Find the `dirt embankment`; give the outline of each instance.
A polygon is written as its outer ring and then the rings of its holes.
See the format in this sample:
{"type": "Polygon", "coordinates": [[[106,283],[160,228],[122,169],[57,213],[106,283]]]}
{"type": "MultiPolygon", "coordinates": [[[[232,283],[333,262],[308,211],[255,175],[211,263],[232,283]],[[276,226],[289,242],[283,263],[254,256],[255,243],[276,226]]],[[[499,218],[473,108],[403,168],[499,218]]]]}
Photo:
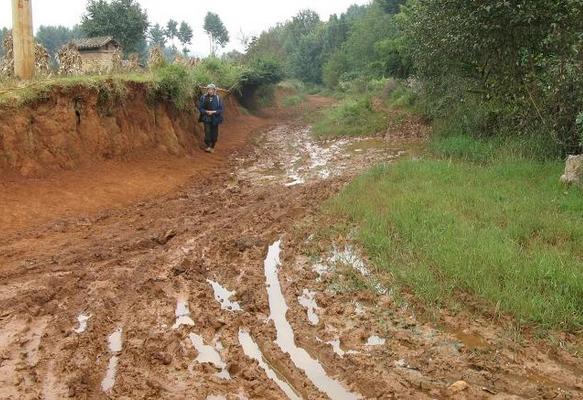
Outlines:
{"type": "MultiPolygon", "coordinates": [[[[0,173],[34,177],[42,176],[54,171],[71,170],[103,160],[125,160],[151,154],[181,156],[192,155],[196,150],[201,133],[194,105],[192,109],[180,112],[170,103],[151,101],[148,97],[148,90],[145,84],[132,83],[127,86],[121,95],[111,91],[81,86],[56,90],[33,103],[16,109],[11,107],[0,109],[0,173]]],[[[240,114],[236,99],[226,98],[228,117],[235,118],[240,114]]]]}
{"type": "Polygon", "coordinates": [[[194,176],[202,177],[214,171],[225,162],[227,157],[245,145],[254,132],[272,122],[269,117],[260,118],[242,113],[236,99],[225,97],[226,113],[216,154],[210,155],[201,150],[203,134],[196,110],[179,111],[169,103],[151,103],[146,85],[132,84],[127,87],[123,96],[107,95],[95,89],[80,87],[56,90],[34,104],[21,107],[0,109],[0,219],[0,225],[4,233],[18,231],[57,219],[94,213],[104,209],[119,208],[171,192],[194,176]]]}

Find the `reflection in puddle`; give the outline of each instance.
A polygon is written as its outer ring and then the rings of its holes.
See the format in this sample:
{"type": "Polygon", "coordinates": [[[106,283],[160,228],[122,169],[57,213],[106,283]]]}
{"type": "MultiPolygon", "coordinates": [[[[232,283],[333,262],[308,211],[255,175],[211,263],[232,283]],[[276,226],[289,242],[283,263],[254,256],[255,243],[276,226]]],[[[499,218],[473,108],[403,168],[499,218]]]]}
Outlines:
{"type": "Polygon", "coordinates": [[[286,394],[289,399],[294,400],[301,400],[301,398],[288,383],[279,378],[276,372],[267,364],[259,347],[247,331],[239,330],[239,341],[244,351],[245,355],[257,361],[259,365],[265,372],[268,377],[275,382],[280,389],[286,394]]]}
{"type": "Polygon", "coordinates": [[[386,340],[377,336],[372,336],[368,338],[366,345],[367,346],[380,346],[385,344],[386,342],[386,340]]]}
{"type": "Polygon", "coordinates": [[[194,326],[194,322],[191,318],[189,309],[187,301],[182,300],[178,300],[175,313],[176,317],[176,321],[172,328],[174,330],[178,329],[179,327],[184,325],[189,326],[194,326]]]}
{"type": "Polygon", "coordinates": [[[109,361],[107,370],[104,378],[101,383],[102,391],[107,392],[113,388],[115,381],[117,370],[119,358],[119,354],[122,350],[122,335],[123,331],[122,328],[119,328],[111,334],[108,338],[108,347],[111,354],[112,354],[109,361]]]}
{"type": "Polygon", "coordinates": [[[465,346],[469,349],[477,349],[484,348],[488,347],[488,342],[479,335],[468,334],[461,330],[455,332],[456,338],[465,346]]]}
{"type": "Polygon", "coordinates": [[[235,293],[234,291],[230,291],[225,288],[218,283],[207,279],[207,281],[212,287],[214,292],[214,296],[216,300],[220,303],[223,310],[236,311],[241,311],[241,308],[238,302],[233,302],[229,300],[235,293]]]}
{"type": "Polygon", "coordinates": [[[304,288],[303,295],[298,297],[299,302],[303,307],[307,309],[307,313],[309,322],[313,325],[317,325],[319,322],[319,318],[317,312],[316,312],[319,308],[316,303],[315,298],[316,293],[308,290],[304,288]]]}
{"type": "MultiPolygon", "coordinates": [[[[199,354],[195,360],[201,364],[206,363],[212,364],[217,368],[221,370],[220,372],[216,374],[218,378],[225,379],[230,379],[230,375],[227,370],[227,365],[223,360],[220,354],[216,348],[208,345],[205,345],[202,337],[194,333],[190,333],[189,337],[193,345],[199,354]]],[[[222,348],[222,345],[219,347],[222,348]]]]}
{"type": "Polygon", "coordinates": [[[79,334],[85,332],[87,328],[87,325],[88,321],[91,317],[91,315],[83,313],[77,317],[77,318],[79,325],[78,327],[74,329],[74,332],[79,334]]]}
{"type": "Polygon", "coordinates": [[[308,377],[317,388],[328,395],[331,399],[358,399],[358,396],[350,392],[337,381],[329,377],[319,362],[311,357],[305,350],[296,346],[293,329],[287,320],[286,315],[288,308],[282,292],[278,276],[278,268],[280,264],[281,241],[278,241],[269,247],[268,253],[264,263],[264,265],[270,310],[270,318],[274,323],[276,328],[277,336],[276,342],[281,350],[289,354],[294,364],[305,372],[308,377]]]}

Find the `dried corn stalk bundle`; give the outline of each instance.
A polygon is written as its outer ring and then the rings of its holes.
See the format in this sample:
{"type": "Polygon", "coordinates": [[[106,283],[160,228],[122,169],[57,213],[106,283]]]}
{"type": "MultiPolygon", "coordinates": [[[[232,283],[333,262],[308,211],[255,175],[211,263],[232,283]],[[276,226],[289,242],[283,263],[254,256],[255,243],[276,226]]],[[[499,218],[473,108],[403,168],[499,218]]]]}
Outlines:
{"type": "Polygon", "coordinates": [[[37,74],[42,75],[48,75],[50,72],[50,67],[49,63],[50,57],[46,49],[40,44],[35,42],[35,70],[37,74]]]}
{"type": "Polygon", "coordinates": [[[177,54],[174,60],[174,64],[188,66],[188,59],[185,57],[179,54],[177,54]]]}
{"type": "Polygon", "coordinates": [[[199,62],[199,59],[191,57],[185,57],[181,55],[177,55],[174,61],[174,63],[179,65],[183,65],[190,68],[193,68],[197,66],[199,62]]]}
{"type": "Polygon", "coordinates": [[[195,67],[200,63],[200,59],[199,58],[195,58],[191,57],[189,59],[189,64],[191,67],[195,67]]]}
{"type": "Polygon", "coordinates": [[[9,77],[13,76],[14,72],[14,63],[13,44],[12,33],[10,32],[6,34],[3,40],[2,45],[4,49],[5,56],[0,60],[0,75],[5,77],[9,77]]]}
{"type": "Polygon", "coordinates": [[[139,54],[135,53],[129,55],[128,62],[128,70],[131,72],[135,72],[139,70],[140,69],[139,60],[139,54]]]}
{"type": "Polygon", "coordinates": [[[115,49],[112,55],[112,71],[115,72],[120,72],[122,69],[123,65],[122,52],[120,48],[116,48],[118,49],[115,49]]]}
{"type": "Polygon", "coordinates": [[[76,47],[72,44],[67,44],[60,49],[58,53],[57,58],[59,65],[59,74],[66,75],[77,75],[82,73],[83,63],[82,59],[79,52],[76,47]]]}
{"type": "Polygon", "coordinates": [[[150,69],[154,69],[164,64],[165,60],[163,53],[160,47],[154,47],[150,49],[149,53],[148,66],[150,69]]]}

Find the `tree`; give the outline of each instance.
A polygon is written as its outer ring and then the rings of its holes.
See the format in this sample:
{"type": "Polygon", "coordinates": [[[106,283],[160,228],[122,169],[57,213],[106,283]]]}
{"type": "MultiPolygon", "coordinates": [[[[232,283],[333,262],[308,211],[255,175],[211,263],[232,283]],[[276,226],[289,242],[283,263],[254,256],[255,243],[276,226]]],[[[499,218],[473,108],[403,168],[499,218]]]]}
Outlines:
{"type": "Polygon", "coordinates": [[[166,46],[167,38],[165,30],[157,23],[150,28],[148,34],[150,41],[150,46],[160,46],[158,47],[163,48],[166,46]]]}
{"type": "Polygon", "coordinates": [[[172,19],[171,19],[167,22],[166,29],[166,37],[167,37],[169,41],[171,41],[178,36],[178,22],[172,19]]]}
{"type": "Polygon", "coordinates": [[[190,45],[192,43],[193,35],[193,31],[191,27],[187,22],[183,21],[180,25],[177,36],[179,40],[183,47],[183,52],[186,56],[188,54],[188,50],[187,45],[190,45]]]}
{"type": "Polygon", "coordinates": [[[210,47],[210,52],[212,56],[216,55],[217,46],[223,48],[230,40],[229,34],[221,19],[216,13],[208,12],[205,18],[204,27],[205,31],[209,37],[210,47]]]}
{"type": "Polygon", "coordinates": [[[86,12],[82,18],[81,27],[84,33],[89,37],[98,36],[111,36],[121,44],[126,54],[136,52],[143,54],[145,51],[145,39],[149,24],[147,14],[136,0],[89,0],[87,6],[86,12]]]}

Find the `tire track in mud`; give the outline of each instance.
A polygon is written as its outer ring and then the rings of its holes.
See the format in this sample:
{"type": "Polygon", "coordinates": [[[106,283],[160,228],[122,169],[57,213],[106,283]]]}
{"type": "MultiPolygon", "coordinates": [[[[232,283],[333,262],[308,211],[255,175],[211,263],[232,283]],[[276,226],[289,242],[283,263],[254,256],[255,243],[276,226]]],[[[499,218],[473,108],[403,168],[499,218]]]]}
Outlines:
{"type": "MultiPolygon", "coordinates": [[[[316,243],[320,260],[306,258],[314,245],[311,232],[319,222],[319,205],[368,165],[398,158],[409,144],[381,139],[342,139],[314,143],[306,126],[293,124],[279,126],[261,136],[255,149],[240,152],[227,167],[167,198],[82,220],[67,220],[1,246],[3,268],[0,272],[0,399],[72,398],[225,399],[316,399],[339,398],[337,392],[328,391],[285,350],[301,348],[343,391],[369,399],[412,398],[525,398],[561,394],[577,399],[577,370],[551,360],[535,347],[517,353],[514,344],[498,343],[497,351],[467,352],[452,336],[416,319],[412,309],[397,304],[389,293],[378,293],[373,283],[357,292],[339,290],[336,282],[348,269],[365,267],[366,260],[356,254],[334,255],[333,248],[351,248],[344,243],[316,243]],[[287,340],[294,346],[281,346],[266,285],[265,262],[269,246],[282,237],[283,249],[277,278],[287,309],[276,316],[287,321],[294,335],[287,340]],[[101,388],[112,355],[118,357],[115,381],[107,394],[101,388]],[[311,323],[306,309],[298,299],[307,290],[311,292],[319,322],[311,323]],[[109,351],[107,338],[117,329],[122,328],[122,351],[109,351]],[[466,379],[471,386],[456,394],[448,388],[454,381],[466,379]],[[529,371],[550,377],[554,384],[541,384],[529,378],[529,371]],[[82,312],[90,316],[86,330],[76,333],[82,312]],[[173,328],[179,316],[185,323],[173,328]],[[520,368],[529,361],[530,370],[520,368]],[[320,273],[313,271],[321,263],[320,273]]],[[[581,363],[562,353],[559,357],[577,366],[581,363]]]]}

